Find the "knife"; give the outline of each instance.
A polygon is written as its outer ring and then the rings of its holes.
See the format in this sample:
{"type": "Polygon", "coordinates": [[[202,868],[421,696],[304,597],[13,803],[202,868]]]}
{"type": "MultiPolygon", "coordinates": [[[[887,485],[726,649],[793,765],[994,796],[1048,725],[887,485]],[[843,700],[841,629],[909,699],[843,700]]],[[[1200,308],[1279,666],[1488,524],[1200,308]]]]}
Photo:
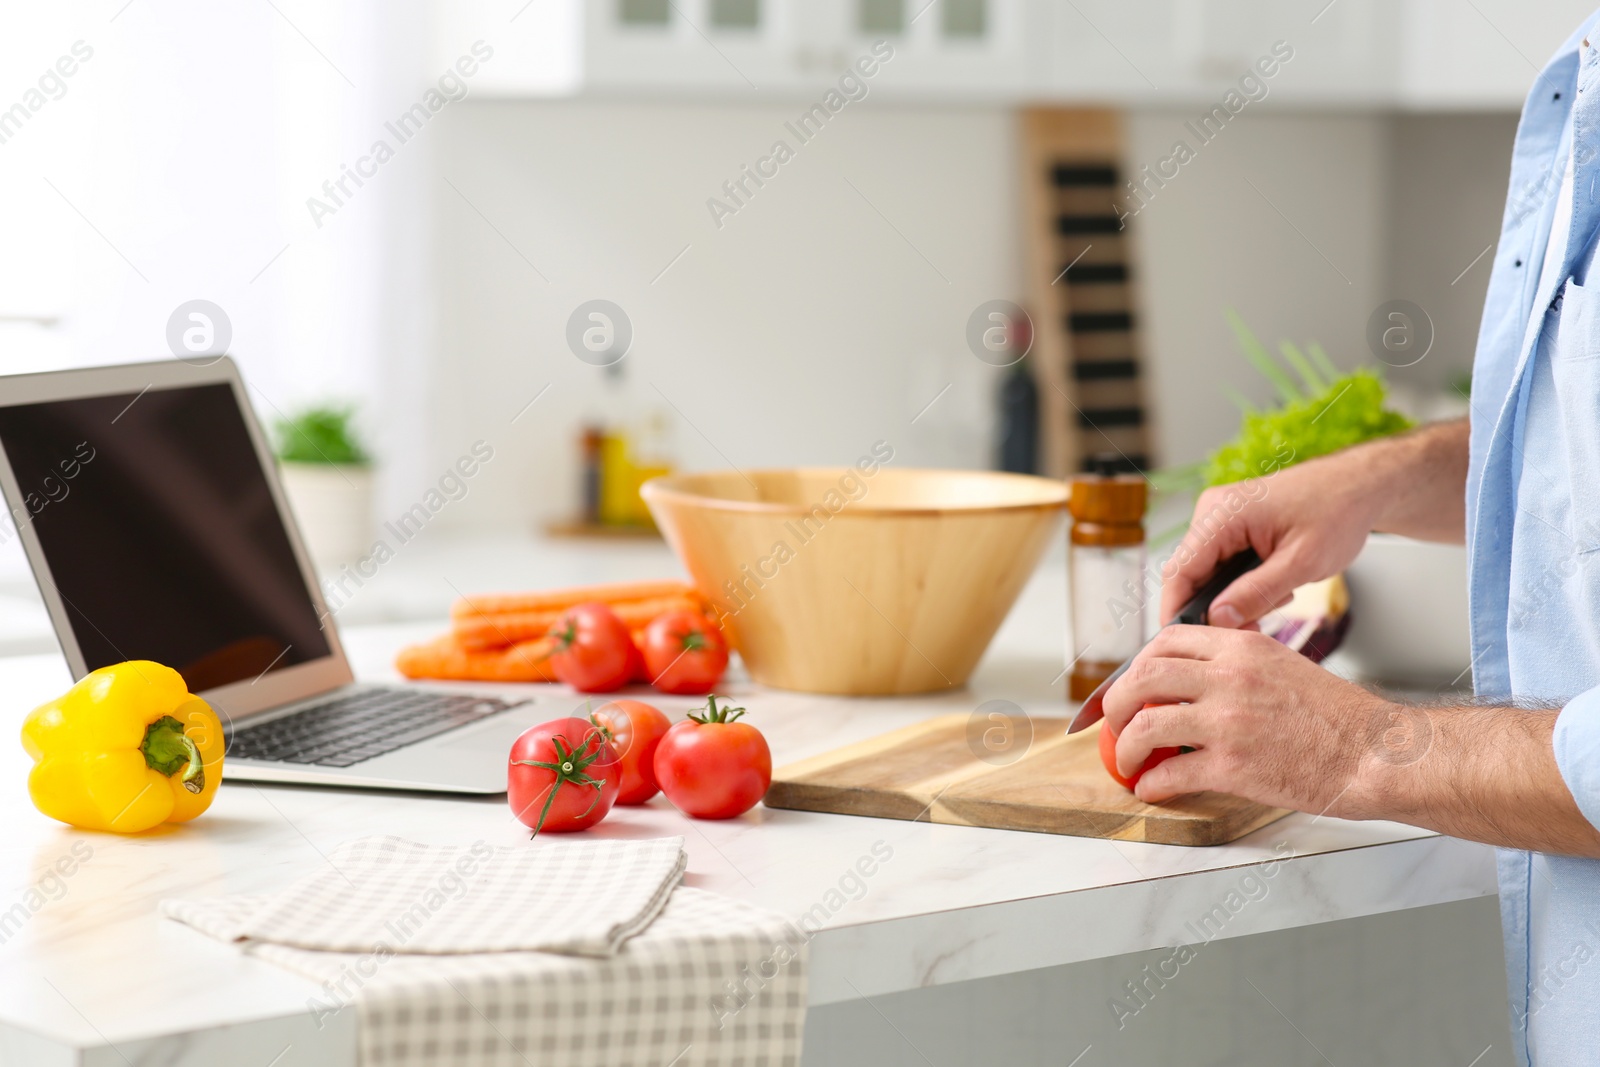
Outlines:
{"type": "MultiPolygon", "coordinates": [[[[1211,602],[1238,578],[1258,566],[1262,561],[1254,548],[1247,548],[1220,565],[1210,578],[1167,624],[1206,625],[1211,602]]],[[[1103,699],[1106,692],[1127,670],[1139,653],[1134,654],[1098,685],[1083,703],[1066,731],[1070,735],[1092,725],[1103,717],[1103,699]]]]}

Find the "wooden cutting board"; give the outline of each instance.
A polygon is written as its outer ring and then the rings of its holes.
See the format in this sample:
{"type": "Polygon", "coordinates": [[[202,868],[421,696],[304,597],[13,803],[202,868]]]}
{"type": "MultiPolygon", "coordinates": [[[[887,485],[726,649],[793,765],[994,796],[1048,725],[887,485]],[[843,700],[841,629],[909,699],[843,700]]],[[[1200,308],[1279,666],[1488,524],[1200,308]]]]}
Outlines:
{"type": "Polygon", "coordinates": [[[1108,777],[1097,756],[1098,726],[1067,737],[1067,718],[1031,718],[1032,741],[1012,737],[1005,751],[987,751],[983,731],[991,726],[980,715],[954,714],[936,718],[777,769],[764,802],[770,807],[1101,838],[1196,846],[1226,843],[1280,818],[1288,812],[1219,793],[1190,794],[1156,806],[1143,803],[1108,777]]]}

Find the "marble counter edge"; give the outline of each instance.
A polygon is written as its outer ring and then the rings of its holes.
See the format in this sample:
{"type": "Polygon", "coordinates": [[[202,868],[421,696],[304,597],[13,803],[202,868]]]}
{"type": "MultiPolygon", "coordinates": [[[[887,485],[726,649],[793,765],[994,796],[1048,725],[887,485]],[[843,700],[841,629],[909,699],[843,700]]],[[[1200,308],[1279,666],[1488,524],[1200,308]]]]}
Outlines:
{"type": "Polygon", "coordinates": [[[160,1064],[164,1067],[212,1067],[216,1064],[241,1064],[260,1063],[267,1067],[292,1062],[295,1067],[348,1067],[357,1061],[358,1031],[356,1011],[339,1012],[320,1022],[305,1010],[226,1021],[210,1027],[112,1039],[96,1030],[91,1041],[55,1036],[9,1022],[0,1022],[0,1063],[25,1063],[43,1067],[130,1067],[137,1064],[160,1064]],[[292,1049],[293,1060],[285,1060],[292,1049]]]}
{"type": "MultiPolygon", "coordinates": [[[[812,936],[808,1003],[815,1006],[1187,944],[1202,949],[1208,942],[1492,895],[1495,891],[1492,849],[1445,836],[1426,837],[1284,858],[1269,872],[1270,861],[821,929],[812,936]],[[1040,936],[1050,930],[1072,931],[1070,936],[1040,936]],[[1138,915],[1136,924],[1107,920],[1138,915]]],[[[353,1048],[353,1023],[318,1029],[302,1006],[289,1013],[246,1013],[201,1030],[139,1035],[53,1035],[11,1022],[0,1022],[0,1049],[55,1047],[68,1053],[62,1063],[93,1063],[97,1050],[110,1050],[109,1064],[130,1054],[178,1064],[192,1061],[171,1055],[204,1049],[205,1057],[191,1062],[219,1062],[234,1048],[261,1049],[263,1041],[282,1039],[315,1063],[336,1063],[353,1048]]]]}
{"type": "Polygon", "coordinates": [[[1269,874],[1262,864],[1249,864],[861,924],[822,928],[812,937],[808,1002],[814,1006],[1175,946],[1251,935],[1493,895],[1496,891],[1492,848],[1448,837],[1429,836],[1284,859],[1269,874]],[[1131,914],[1142,916],[1137,925],[1106,920],[1131,914]],[[1040,936],[1048,930],[1073,931],[1070,937],[1040,936]]]}

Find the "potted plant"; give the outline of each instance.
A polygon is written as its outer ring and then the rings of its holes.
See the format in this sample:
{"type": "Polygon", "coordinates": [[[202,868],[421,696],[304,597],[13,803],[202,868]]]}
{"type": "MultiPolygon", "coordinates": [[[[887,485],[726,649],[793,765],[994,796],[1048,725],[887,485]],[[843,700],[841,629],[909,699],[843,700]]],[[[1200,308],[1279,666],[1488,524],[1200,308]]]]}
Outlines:
{"type": "Polygon", "coordinates": [[[312,557],[322,566],[331,568],[358,560],[372,545],[372,474],[370,458],[353,427],[354,407],[325,404],[305,408],[290,416],[277,419],[274,426],[281,481],[312,557]]]}

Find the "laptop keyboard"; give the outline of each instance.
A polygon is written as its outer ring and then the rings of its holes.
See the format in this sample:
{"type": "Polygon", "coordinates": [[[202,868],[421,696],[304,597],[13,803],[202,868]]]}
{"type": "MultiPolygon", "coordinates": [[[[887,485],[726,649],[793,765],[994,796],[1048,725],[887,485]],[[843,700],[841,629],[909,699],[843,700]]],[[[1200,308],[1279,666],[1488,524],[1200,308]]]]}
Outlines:
{"type": "Polygon", "coordinates": [[[329,700],[261,724],[238,728],[231,733],[227,756],[237,758],[346,768],[432,736],[479,721],[515,705],[497,698],[406,689],[377,689],[329,700]]]}

